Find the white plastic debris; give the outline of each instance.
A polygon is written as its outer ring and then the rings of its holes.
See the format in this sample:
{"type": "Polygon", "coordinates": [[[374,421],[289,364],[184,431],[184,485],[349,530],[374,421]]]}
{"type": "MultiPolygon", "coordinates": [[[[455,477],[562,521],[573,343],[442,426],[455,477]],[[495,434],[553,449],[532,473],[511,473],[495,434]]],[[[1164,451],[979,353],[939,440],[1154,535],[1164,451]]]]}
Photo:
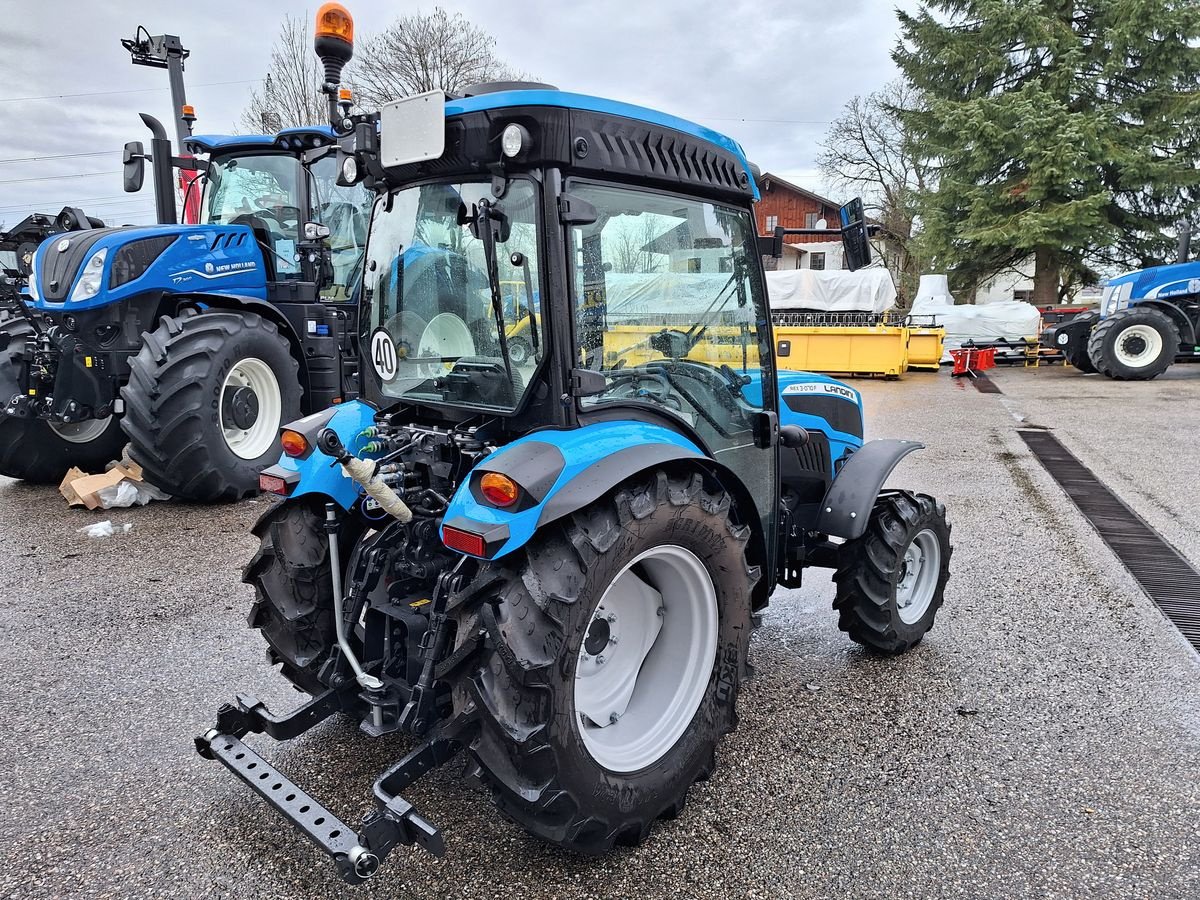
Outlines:
{"type": "Polygon", "coordinates": [[[114,485],[110,485],[99,489],[96,493],[101,508],[107,509],[131,507],[135,505],[144,506],[152,500],[165,500],[170,498],[157,487],[142,481],[123,480],[114,485]]]}
{"type": "MultiPolygon", "coordinates": [[[[109,537],[117,532],[118,528],[114,526],[111,520],[105,520],[94,524],[77,529],[77,532],[82,534],[90,538],[102,538],[109,537]]],[[[126,523],[118,527],[121,533],[129,533],[134,527],[132,523],[126,523]]]]}

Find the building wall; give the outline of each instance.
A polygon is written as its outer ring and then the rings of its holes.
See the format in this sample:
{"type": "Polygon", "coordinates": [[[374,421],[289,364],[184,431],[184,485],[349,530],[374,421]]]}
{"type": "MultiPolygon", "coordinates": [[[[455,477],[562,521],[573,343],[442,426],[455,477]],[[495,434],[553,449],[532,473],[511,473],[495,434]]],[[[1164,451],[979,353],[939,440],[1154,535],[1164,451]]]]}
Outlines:
{"type": "MultiPolygon", "coordinates": [[[[768,190],[763,192],[760,202],[756,204],[755,213],[759,233],[765,235],[773,231],[773,227],[768,227],[768,218],[778,217],[777,224],[787,228],[800,228],[809,227],[806,218],[809,213],[815,213],[818,220],[824,218],[830,227],[834,227],[838,220],[838,210],[834,207],[823,204],[809,196],[796,192],[785,186],[773,181],[768,190]]],[[[816,243],[828,241],[826,236],[790,236],[784,239],[788,243],[816,243]]]]}

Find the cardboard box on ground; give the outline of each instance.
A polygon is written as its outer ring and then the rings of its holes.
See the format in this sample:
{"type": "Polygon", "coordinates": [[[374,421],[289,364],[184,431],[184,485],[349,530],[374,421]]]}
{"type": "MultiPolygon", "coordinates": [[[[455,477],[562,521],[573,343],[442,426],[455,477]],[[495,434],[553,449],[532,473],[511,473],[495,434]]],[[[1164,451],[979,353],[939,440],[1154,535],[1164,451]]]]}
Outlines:
{"type": "Polygon", "coordinates": [[[70,506],[83,506],[90,510],[100,509],[125,508],[137,505],[144,505],[152,500],[165,500],[170,498],[156,487],[144,481],[141,467],[127,458],[109,464],[105,472],[100,474],[89,474],[74,466],[66,474],[58,489],[70,506]]]}

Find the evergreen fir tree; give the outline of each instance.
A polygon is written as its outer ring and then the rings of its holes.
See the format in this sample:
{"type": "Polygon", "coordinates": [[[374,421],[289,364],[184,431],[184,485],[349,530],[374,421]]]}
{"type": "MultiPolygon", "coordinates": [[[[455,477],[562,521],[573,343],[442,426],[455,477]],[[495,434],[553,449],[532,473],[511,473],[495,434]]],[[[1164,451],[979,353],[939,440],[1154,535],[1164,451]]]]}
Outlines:
{"type": "Polygon", "coordinates": [[[968,289],[1000,270],[1032,258],[1036,260],[1034,303],[1051,303],[1077,283],[1095,281],[1097,268],[1138,268],[1170,261],[1175,223],[1200,211],[1200,3],[1195,0],[929,0],[914,14],[899,12],[902,38],[892,55],[904,74],[929,102],[907,119],[915,139],[936,162],[937,187],[922,199],[925,248],[939,269],[950,270],[959,289],[968,289]]]}

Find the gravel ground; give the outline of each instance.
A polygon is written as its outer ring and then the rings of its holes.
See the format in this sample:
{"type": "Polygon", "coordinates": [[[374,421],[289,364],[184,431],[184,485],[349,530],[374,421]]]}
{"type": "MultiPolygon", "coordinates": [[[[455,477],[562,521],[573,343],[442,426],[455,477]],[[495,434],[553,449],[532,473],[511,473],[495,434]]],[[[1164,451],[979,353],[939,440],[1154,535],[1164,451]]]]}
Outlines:
{"type": "MultiPolygon", "coordinates": [[[[956,549],[946,605],[929,639],[903,659],[875,660],[843,638],[829,609],[832,587],[819,571],[804,588],[777,593],[753,644],[758,676],[742,693],[742,726],[723,745],[715,777],[692,790],[684,816],[657,829],[645,845],[596,860],[576,858],[539,844],[499,818],[485,796],[455,779],[455,763],[419,782],[409,797],[447,835],[448,853],[441,861],[401,847],[372,885],[351,891],[334,878],[332,867],[220,766],[194,756],[190,738],[210,725],[215,707],[239,688],[284,706],[296,698],[264,664],[259,638],[243,626],[250,595],[237,573],[255,546],[247,529],[266,502],[207,508],[163,504],[99,515],[68,509],[53,490],[0,481],[0,576],[11,586],[0,604],[3,730],[0,734],[0,792],[10,809],[0,822],[0,896],[443,897],[1194,897],[1200,878],[1200,663],[1018,440],[1016,416],[1045,425],[1198,565],[1200,501],[1194,469],[1200,410],[1200,369],[1182,369],[1146,385],[1121,385],[1061,369],[1001,371],[995,378],[1004,395],[983,395],[943,374],[856,384],[868,398],[870,436],[917,437],[930,446],[904,463],[896,482],[938,494],[951,511],[956,549]],[[74,529],[105,516],[135,529],[103,540],[83,538],[74,529]]],[[[285,746],[255,745],[346,819],[368,808],[371,779],[410,744],[401,738],[371,742],[346,723],[328,722],[285,746]]]]}

